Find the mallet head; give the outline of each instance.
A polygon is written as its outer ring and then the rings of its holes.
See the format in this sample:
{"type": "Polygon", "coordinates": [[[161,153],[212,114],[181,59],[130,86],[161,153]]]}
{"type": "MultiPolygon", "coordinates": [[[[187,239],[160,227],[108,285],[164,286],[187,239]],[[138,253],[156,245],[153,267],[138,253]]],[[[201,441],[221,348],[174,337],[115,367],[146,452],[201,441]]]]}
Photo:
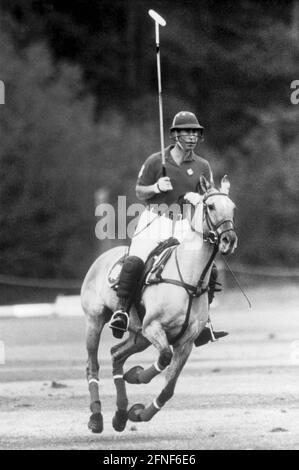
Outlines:
{"type": "Polygon", "coordinates": [[[166,21],[155,11],[151,9],[148,11],[149,17],[150,15],[152,19],[161,26],[166,26],[166,21]]]}

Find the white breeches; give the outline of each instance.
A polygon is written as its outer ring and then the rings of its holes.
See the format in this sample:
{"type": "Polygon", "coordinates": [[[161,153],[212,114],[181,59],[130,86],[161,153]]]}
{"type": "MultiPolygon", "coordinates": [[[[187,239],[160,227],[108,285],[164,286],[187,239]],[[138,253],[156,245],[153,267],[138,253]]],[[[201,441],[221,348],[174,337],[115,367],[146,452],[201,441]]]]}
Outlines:
{"type": "Polygon", "coordinates": [[[140,218],[130,246],[129,254],[137,256],[145,262],[150,252],[161,242],[171,237],[177,238],[180,243],[190,234],[191,230],[189,222],[185,219],[174,221],[165,216],[160,216],[153,212],[147,209],[145,209],[140,218]]]}

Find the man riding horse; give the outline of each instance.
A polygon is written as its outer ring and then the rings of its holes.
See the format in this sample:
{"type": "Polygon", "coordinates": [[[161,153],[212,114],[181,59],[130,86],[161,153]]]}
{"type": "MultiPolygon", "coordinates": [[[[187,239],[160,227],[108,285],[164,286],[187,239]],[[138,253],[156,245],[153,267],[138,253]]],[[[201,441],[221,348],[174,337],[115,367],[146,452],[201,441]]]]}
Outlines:
{"type": "MultiPolygon", "coordinates": [[[[129,308],[137,288],[147,259],[152,250],[160,243],[174,236],[180,243],[188,233],[189,223],[180,211],[173,211],[169,209],[176,205],[180,197],[184,196],[185,201],[195,205],[201,201],[202,197],[198,192],[199,180],[202,175],[211,183],[213,183],[213,175],[208,161],[196,154],[194,150],[198,142],[203,140],[203,127],[199,123],[197,117],[191,112],[181,111],[175,115],[170,131],[173,144],[165,149],[165,167],[167,176],[163,176],[161,162],[161,152],[150,155],[142,166],[138,176],[136,187],[136,194],[138,198],[146,203],[146,207],[140,218],[130,246],[129,254],[125,260],[120,275],[117,295],[119,300],[117,309],[113,314],[109,325],[115,337],[121,338],[128,329],[129,325],[129,308]],[[158,208],[167,207],[162,211],[158,208]]],[[[197,346],[226,335],[226,332],[212,332],[207,326],[195,341],[197,346]]],[[[209,284],[209,304],[213,299],[217,281],[217,267],[213,264],[209,284]]]]}

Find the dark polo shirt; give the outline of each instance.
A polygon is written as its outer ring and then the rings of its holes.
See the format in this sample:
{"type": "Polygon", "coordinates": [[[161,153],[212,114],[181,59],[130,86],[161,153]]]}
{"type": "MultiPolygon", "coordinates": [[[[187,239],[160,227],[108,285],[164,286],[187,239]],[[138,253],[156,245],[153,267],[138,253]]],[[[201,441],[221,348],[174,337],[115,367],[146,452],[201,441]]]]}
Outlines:
{"type": "MultiPolygon", "coordinates": [[[[212,181],[212,173],[208,161],[197,155],[192,151],[188,157],[179,165],[175,162],[170,153],[170,150],[175,146],[171,145],[165,149],[166,173],[170,180],[173,187],[173,191],[164,192],[157,194],[146,200],[146,204],[165,204],[170,205],[178,202],[178,197],[188,192],[195,192],[201,175],[204,175],[208,181],[212,181]]],[[[141,169],[138,176],[137,184],[145,186],[152,185],[162,176],[162,168],[161,151],[148,157],[141,169]]]]}

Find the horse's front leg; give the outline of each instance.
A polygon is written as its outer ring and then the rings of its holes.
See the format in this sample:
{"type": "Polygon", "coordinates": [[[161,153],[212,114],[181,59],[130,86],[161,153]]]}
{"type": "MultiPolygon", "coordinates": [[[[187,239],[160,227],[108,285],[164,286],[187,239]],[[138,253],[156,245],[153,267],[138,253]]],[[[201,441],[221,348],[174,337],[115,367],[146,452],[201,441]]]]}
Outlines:
{"type": "Polygon", "coordinates": [[[140,334],[131,333],[129,337],[124,341],[116,345],[111,348],[113,375],[114,382],[116,389],[116,404],[117,408],[112,421],[113,428],[119,432],[124,431],[128,417],[127,407],[128,405],[128,401],[125,382],[123,372],[123,367],[125,362],[131,355],[144,350],[151,344],[145,337],[140,334]]]}
{"type": "Polygon", "coordinates": [[[191,352],[193,345],[193,341],[189,341],[183,345],[175,347],[172,359],[166,373],[166,382],[165,386],[159,395],[149,406],[145,407],[141,404],[134,404],[129,411],[129,419],[133,421],[149,421],[164,405],[173,395],[176,383],[179,376],[191,352]]]}
{"type": "Polygon", "coordinates": [[[152,365],[148,368],[144,369],[140,366],[136,366],[131,369],[125,374],[124,379],[129,383],[143,384],[148,383],[157,375],[159,374],[170,364],[173,354],[167,338],[166,334],[159,321],[155,320],[143,326],[143,333],[148,339],[158,350],[160,354],[158,360],[152,365]]]}
{"type": "Polygon", "coordinates": [[[158,375],[170,364],[173,354],[171,348],[167,339],[166,334],[161,325],[159,321],[153,321],[152,323],[144,327],[144,333],[150,341],[158,350],[160,354],[158,360],[149,367],[145,369],[139,365],[134,367],[127,371],[123,378],[127,382],[133,384],[146,384],[150,382],[154,377],[158,375]]]}

